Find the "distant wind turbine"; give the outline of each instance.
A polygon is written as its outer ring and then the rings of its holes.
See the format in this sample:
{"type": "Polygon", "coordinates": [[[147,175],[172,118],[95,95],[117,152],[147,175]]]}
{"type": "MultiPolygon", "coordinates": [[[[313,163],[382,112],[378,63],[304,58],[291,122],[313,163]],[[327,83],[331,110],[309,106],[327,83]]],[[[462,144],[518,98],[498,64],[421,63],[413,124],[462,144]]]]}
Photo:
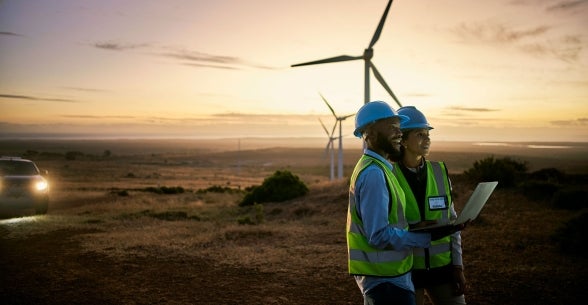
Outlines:
{"type": "Polygon", "coordinates": [[[319,120],[329,139],[329,140],[326,147],[325,152],[326,155],[330,154],[330,181],[334,180],[334,144],[334,140],[338,138],[337,137],[333,137],[333,135],[337,125],[337,121],[334,125],[330,133],[329,132],[325,125],[319,117],[319,120]]]}
{"type": "Polygon", "coordinates": [[[402,107],[402,105],[376,68],[371,60],[373,56],[373,47],[379,38],[385,22],[387,15],[393,0],[389,0],[383,15],[368,47],[364,51],[363,55],[359,56],[355,56],[343,55],[314,61],[291,65],[291,67],[295,67],[302,66],[337,62],[348,61],[360,59],[364,60],[365,79],[364,86],[365,84],[364,103],[368,103],[370,100],[370,79],[369,74],[371,68],[375,77],[389,94],[390,94],[399,107],[402,107]]]}
{"type": "Polygon", "coordinates": [[[337,116],[337,115],[334,110],[321,93],[321,97],[328,107],[335,118],[336,120],[335,127],[338,123],[339,127],[339,134],[338,141],[339,139],[338,156],[338,179],[342,179],[343,175],[343,158],[342,137],[343,139],[342,130],[342,121],[343,121],[348,118],[353,116],[356,114],[351,114],[343,116],[337,116]]]}

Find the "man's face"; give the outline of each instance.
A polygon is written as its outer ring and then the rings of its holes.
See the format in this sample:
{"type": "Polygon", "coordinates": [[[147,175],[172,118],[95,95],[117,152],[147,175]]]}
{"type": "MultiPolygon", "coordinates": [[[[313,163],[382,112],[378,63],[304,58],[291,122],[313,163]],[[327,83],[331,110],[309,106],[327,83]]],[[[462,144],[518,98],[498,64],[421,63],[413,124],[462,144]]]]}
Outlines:
{"type": "Polygon", "coordinates": [[[393,159],[397,158],[400,154],[400,143],[402,135],[400,128],[400,123],[398,118],[394,117],[381,120],[375,122],[373,126],[372,131],[376,137],[374,143],[374,148],[388,154],[388,158],[393,159]]]}

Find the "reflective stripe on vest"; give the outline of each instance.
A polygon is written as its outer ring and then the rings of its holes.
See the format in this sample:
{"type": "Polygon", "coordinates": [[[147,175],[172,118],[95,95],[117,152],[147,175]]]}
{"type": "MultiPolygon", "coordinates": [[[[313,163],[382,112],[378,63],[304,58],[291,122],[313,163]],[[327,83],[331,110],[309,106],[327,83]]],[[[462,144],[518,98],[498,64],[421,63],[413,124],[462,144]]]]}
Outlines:
{"type": "Polygon", "coordinates": [[[347,222],[348,265],[350,274],[361,275],[384,276],[398,276],[409,272],[412,266],[412,250],[399,251],[391,249],[378,249],[370,245],[367,238],[364,230],[362,221],[358,214],[355,199],[355,185],[357,178],[362,171],[372,164],[376,165],[383,170],[386,180],[389,193],[389,208],[388,219],[389,225],[398,228],[405,229],[409,227],[404,214],[404,194],[388,166],[377,159],[364,154],[359,161],[356,166],[351,177],[349,193],[349,202],[347,222]]]}
{"type": "MultiPolygon", "coordinates": [[[[393,169],[399,183],[405,192],[406,200],[406,216],[409,223],[414,224],[424,220],[436,220],[440,223],[448,223],[450,215],[450,207],[452,203],[449,180],[447,176],[444,163],[440,162],[436,162],[426,161],[427,178],[425,200],[424,205],[425,215],[422,217],[415,197],[403,173],[396,165],[393,169]],[[445,196],[448,209],[442,210],[429,210],[428,199],[429,197],[445,196]]],[[[428,252],[423,249],[414,248],[414,269],[425,269],[439,267],[447,265],[451,263],[451,237],[449,236],[432,242],[428,252]]]]}

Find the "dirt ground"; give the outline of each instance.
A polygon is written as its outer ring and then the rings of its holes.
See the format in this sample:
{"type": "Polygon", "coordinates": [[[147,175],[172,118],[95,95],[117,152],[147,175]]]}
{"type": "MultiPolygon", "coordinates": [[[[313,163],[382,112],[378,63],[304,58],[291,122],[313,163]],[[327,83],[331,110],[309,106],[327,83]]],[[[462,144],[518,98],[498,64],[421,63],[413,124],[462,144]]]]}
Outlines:
{"type": "MultiPolygon", "coordinates": [[[[126,257],[113,257],[83,249],[81,241],[97,237],[101,230],[77,228],[61,229],[44,234],[35,234],[20,238],[11,237],[9,224],[0,225],[0,295],[2,304],[262,304],[362,304],[362,298],[354,282],[346,272],[346,246],[343,232],[345,213],[338,202],[346,196],[343,186],[337,186],[325,192],[312,194],[303,200],[292,202],[287,209],[269,205],[266,210],[268,217],[262,229],[226,231],[219,242],[196,243],[190,251],[191,255],[174,253],[163,248],[144,246],[135,247],[126,257]],[[244,256],[241,264],[231,258],[231,252],[245,246],[251,246],[259,250],[254,262],[244,256]],[[263,262],[263,255],[275,247],[282,248],[290,255],[283,255],[277,262],[274,257],[263,262]],[[301,234],[280,234],[280,226],[299,225],[301,234]],[[315,216],[308,216],[317,213],[329,215],[331,222],[315,216]],[[323,207],[313,209],[309,202],[320,203],[323,207]],[[139,250],[143,255],[131,255],[139,250]]],[[[503,240],[513,233],[496,233],[488,229],[494,217],[500,217],[500,205],[486,210],[487,217],[464,231],[464,257],[469,288],[467,299],[470,304],[584,304],[588,268],[586,259],[563,256],[557,252],[543,233],[530,233],[521,227],[513,240],[503,240]]],[[[531,208],[523,206],[514,212],[522,216],[533,212],[531,208]]],[[[501,202],[513,195],[499,193],[496,201],[501,202]]],[[[66,209],[57,208],[53,213],[64,213],[66,209]]],[[[155,230],[147,225],[145,230],[155,230]]]]}
{"type": "MultiPolygon", "coordinates": [[[[275,230],[268,231],[261,229],[250,234],[245,231],[234,231],[231,238],[227,232],[218,244],[195,244],[191,255],[172,253],[158,247],[140,246],[141,255],[128,255],[122,258],[114,258],[97,253],[88,253],[81,245],[79,238],[89,238],[101,232],[87,229],[62,229],[45,234],[37,234],[23,238],[9,238],[7,226],[0,226],[0,303],[5,304],[213,304],[361,304],[362,300],[359,291],[345,270],[345,241],[343,231],[329,229],[316,231],[311,235],[301,235],[297,239],[290,235],[270,234],[275,230]],[[251,266],[223,260],[224,253],[208,254],[210,247],[216,252],[234,251],[247,244],[259,248],[262,256],[265,249],[272,247],[289,248],[288,252],[299,256],[290,266],[288,256],[282,256],[282,262],[256,262],[251,266]],[[322,262],[321,259],[332,259],[333,253],[336,258],[336,262],[322,262]],[[298,251],[303,247],[312,251],[298,251]],[[280,240],[285,236],[289,239],[285,242],[280,240]]],[[[268,226],[280,226],[277,221],[268,220],[268,226]]],[[[341,218],[343,214],[335,216],[341,218]]]]}
{"type": "Polygon", "coordinates": [[[22,240],[2,240],[0,244],[3,250],[1,255],[2,293],[2,304],[279,304],[361,304],[361,299],[355,285],[342,270],[324,270],[319,266],[314,270],[288,270],[287,265],[275,272],[262,272],[244,267],[225,266],[204,257],[171,257],[164,260],[157,258],[136,258],[120,261],[97,255],[80,253],[78,245],[70,240],[73,235],[90,232],[70,231],[61,231],[22,240]]]}

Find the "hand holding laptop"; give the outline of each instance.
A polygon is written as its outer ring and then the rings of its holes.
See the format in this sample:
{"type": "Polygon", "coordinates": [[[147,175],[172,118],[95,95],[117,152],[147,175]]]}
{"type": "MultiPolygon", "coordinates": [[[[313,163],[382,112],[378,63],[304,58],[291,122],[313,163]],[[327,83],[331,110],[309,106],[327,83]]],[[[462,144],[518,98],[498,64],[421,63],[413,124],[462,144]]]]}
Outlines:
{"type": "Polygon", "coordinates": [[[461,230],[465,229],[467,226],[471,221],[472,220],[469,220],[464,223],[452,225],[441,227],[434,228],[430,230],[431,238],[432,242],[433,241],[437,240],[461,230]]]}

